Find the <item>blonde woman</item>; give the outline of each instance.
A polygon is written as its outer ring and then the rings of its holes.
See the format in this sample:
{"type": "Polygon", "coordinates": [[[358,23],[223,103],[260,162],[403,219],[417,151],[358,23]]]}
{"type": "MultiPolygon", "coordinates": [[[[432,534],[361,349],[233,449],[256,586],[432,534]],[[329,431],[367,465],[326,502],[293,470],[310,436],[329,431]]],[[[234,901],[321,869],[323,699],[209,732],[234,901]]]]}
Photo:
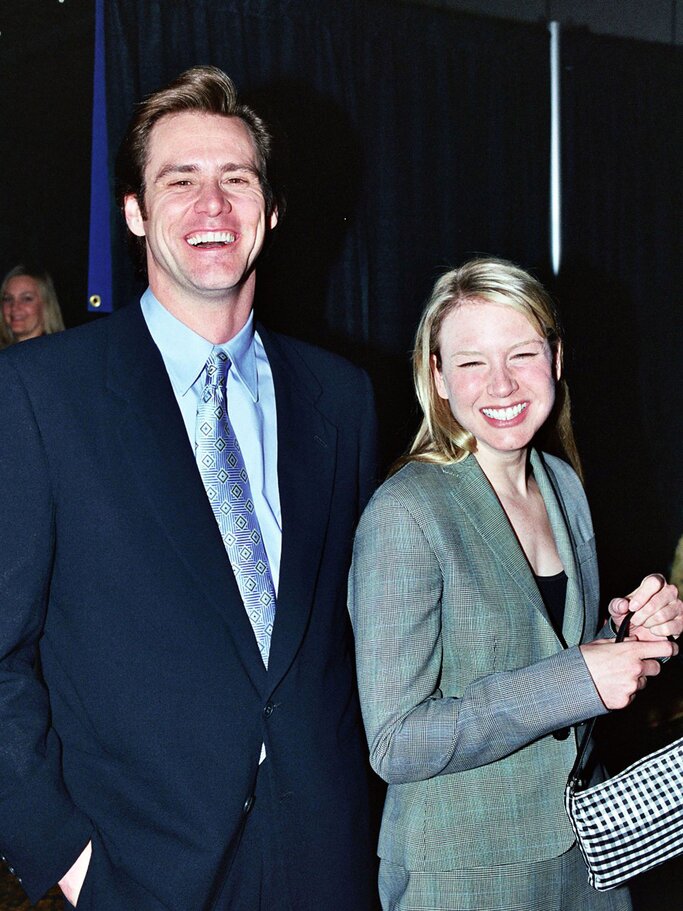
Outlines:
{"type": "Polygon", "coordinates": [[[18,265],[5,275],[0,288],[2,335],[5,345],[60,331],[65,328],[53,282],[49,274],[41,270],[35,270],[22,265],[18,265]]]}
{"type": "Polygon", "coordinates": [[[505,260],[477,259],[443,276],[436,284],[417,331],[413,376],[424,419],[410,450],[367,507],[357,533],[351,577],[350,610],[356,635],[358,677],[372,766],[389,785],[380,840],[380,892],[384,911],[620,911],[631,907],[626,888],[602,894],[591,890],[563,805],[563,789],[576,755],[576,727],[584,720],[627,705],[678,646],[666,638],[683,632],[683,607],[674,588],[657,575],[648,576],[629,597],[611,600],[608,608],[615,622],[629,609],[634,612],[632,639],[617,646],[608,627],[599,632],[598,583],[594,538],[572,431],[559,325],[549,295],[533,277],[505,260]]]}

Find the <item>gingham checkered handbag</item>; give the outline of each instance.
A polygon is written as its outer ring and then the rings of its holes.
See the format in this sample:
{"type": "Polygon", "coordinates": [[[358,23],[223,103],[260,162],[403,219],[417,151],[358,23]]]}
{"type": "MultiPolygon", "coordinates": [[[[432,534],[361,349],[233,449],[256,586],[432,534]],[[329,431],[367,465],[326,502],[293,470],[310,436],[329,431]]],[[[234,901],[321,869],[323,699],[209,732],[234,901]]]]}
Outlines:
{"type": "MultiPolygon", "coordinates": [[[[609,890],[683,852],[683,738],[639,760],[611,779],[591,787],[585,787],[583,759],[593,729],[594,719],[589,725],[579,748],[576,762],[568,781],[565,793],[565,806],[588,870],[588,880],[594,888],[601,891],[609,890]]],[[[617,641],[621,641],[628,632],[629,613],[620,628],[617,641]]]]}

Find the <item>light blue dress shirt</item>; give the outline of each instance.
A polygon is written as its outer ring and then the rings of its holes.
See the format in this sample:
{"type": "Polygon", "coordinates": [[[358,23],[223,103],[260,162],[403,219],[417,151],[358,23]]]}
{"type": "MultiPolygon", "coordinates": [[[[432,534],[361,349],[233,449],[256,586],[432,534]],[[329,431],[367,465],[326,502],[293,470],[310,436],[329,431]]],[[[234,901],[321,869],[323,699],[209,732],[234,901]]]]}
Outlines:
{"type": "MultiPolygon", "coordinates": [[[[232,364],[228,375],[227,396],[229,418],[240,445],[248,474],[255,508],[269,562],[276,595],[278,590],[281,553],[282,526],[277,469],[277,421],[275,396],[272,372],[261,340],[254,330],[252,313],[243,329],[228,342],[217,347],[227,352],[232,364]]],[[[192,330],[165,309],[148,287],[141,299],[142,312],[151,335],[161,354],[178,403],[194,455],[197,404],[205,382],[205,364],[215,345],[192,330]]]]}

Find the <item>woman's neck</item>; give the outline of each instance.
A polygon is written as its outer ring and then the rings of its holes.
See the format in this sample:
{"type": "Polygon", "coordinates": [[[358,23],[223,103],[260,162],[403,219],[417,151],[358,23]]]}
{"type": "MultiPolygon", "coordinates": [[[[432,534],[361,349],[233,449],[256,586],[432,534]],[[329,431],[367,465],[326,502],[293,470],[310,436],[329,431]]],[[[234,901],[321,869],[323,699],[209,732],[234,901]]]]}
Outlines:
{"type": "Polygon", "coordinates": [[[528,494],[531,469],[529,459],[529,454],[527,449],[503,453],[486,450],[481,448],[475,453],[475,457],[494,490],[500,496],[524,497],[528,494]]]}

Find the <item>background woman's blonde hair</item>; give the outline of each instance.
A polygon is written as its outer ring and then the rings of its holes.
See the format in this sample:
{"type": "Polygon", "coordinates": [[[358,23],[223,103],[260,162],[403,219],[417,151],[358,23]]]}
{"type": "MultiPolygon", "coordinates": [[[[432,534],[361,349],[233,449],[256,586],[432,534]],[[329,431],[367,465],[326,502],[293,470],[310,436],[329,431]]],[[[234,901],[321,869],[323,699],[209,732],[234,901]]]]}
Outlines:
{"type": "MultiPolygon", "coordinates": [[[[52,279],[48,273],[39,269],[35,269],[19,264],[9,271],[5,276],[0,287],[0,300],[4,295],[7,283],[14,277],[23,276],[29,277],[35,281],[38,287],[40,299],[43,304],[43,322],[45,334],[51,334],[65,329],[61,311],[52,279]]],[[[15,342],[12,331],[3,323],[3,329],[9,343],[15,342]]]]}
{"type": "MultiPolygon", "coordinates": [[[[455,309],[465,302],[482,301],[511,307],[523,314],[548,342],[553,356],[562,365],[562,334],[558,316],[551,298],[538,280],[511,262],[494,258],[476,258],[445,274],[436,282],[418,326],[413,357],[413,376],[416,393],[423,415],[420,427],[407,453],[394,464],[392,473],[410,461],[445,463],[461,461],[469,454],[476,451],[476,439],[453,417],[449,402],[438,394],[433,376],[432,359],[441,367],[439,340],[443,320],[455,309]]],[[[534,440],[534,445],[568,460],[581,478],[582,471],[571,423],[569,391],[562,372],[556,387],[556,399],[552,412],[534,440]]]]}

